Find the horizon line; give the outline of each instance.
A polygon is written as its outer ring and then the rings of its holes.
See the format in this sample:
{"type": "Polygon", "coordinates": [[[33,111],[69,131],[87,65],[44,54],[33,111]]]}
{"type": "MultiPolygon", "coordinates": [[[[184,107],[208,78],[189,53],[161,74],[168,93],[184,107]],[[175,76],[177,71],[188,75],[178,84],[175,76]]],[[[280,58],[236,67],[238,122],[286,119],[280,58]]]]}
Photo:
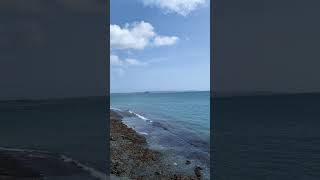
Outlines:
{"type": "Polygon", "coordinates": [[[199,92],[210,91],[210,89],[208,90],[151,90],[139,91],[135,91],[119,92],[110,92],[110,94],[114,94],[119,93],[117,94],[124,93],[141,93],[152,92],[150,93],[155,92],[199,92]]]}

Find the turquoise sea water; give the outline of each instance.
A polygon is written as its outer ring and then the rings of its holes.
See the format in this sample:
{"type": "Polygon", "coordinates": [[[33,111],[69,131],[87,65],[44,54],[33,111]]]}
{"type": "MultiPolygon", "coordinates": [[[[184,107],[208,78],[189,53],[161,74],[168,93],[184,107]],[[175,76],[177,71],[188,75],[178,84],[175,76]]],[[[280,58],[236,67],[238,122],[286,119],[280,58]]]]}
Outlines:
{"type": "Polygon", "coordinates": [[[195,165],[199,165],[205,168],[206,177],[208,178],[209,165],[210,154],[209,156],[210,144],[210,91],[203,91],[201,92],[163,92],[115,94],[111,94],[110,100],[111,104],[111,108],[117,111],[124,116],[123,120],[129,127],[133,127],[138,132],[146,137],[149,143],[151,148],[163,151],[169,164],[174,164],[179,170],[187,170],[195,165]],[[192,162],[190,166],[185,165],[185,160],[189,160],[192,162]]]}

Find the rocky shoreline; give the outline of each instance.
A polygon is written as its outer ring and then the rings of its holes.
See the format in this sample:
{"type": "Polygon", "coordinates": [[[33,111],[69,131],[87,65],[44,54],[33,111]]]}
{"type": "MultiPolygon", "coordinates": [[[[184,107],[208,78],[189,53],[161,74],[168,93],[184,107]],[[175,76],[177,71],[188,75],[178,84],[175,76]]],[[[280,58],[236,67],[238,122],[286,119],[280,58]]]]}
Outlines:
{"type": "MultiPolygon", "coordinates": [[[[134,130],[126,125],[121,121],[122,117],[114,111],[110,110],[110,130],[111,168],[111,179],[127,179],[148,180],[152,179],[171,180],[202,180],[202,168],[197,166],[195,167],[193,172],[176,172],[166,164],[161,161],[162,154],[159,152],[148,148],[148,144],[145,137],[139,134],[134,130]]],[[[190,161],[186,160],[186,165],[192,166],[190,161]]]]}

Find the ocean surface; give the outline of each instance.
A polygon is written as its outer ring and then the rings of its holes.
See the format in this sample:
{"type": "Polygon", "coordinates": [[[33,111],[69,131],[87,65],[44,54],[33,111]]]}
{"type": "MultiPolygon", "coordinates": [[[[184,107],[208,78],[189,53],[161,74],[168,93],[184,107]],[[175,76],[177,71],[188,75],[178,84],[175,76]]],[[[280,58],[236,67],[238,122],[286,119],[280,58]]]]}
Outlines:
{"type": "Polygon", "coordinates": [[[192,167],[198,165],[204,168],[205,178],[209,180],[210,150],[210,91],[204,92],[164,92],[111,94],[110,100],[111,108],[124,116],[123,122],[129,126],[134,128],[137,132],[145,136],[151,148],[161,151],[165,156],[165,161],[169,164],[174,164],[177,170],[194,172],[192,167]],[[186,160],[190,160],[192,165],[185,165],[186,160]]]}
{"type": "MultiPolygon", "coordinates": [[[[0,101],[0,148],[6,148],[13,149],[18,152],[27,150],[44,151],[59,154],[70,159],[70,158],[84,166],[90,167],[94,175],[95,171],[105,173],[107,168],[107,161],[108,157],[106,140],[107,114],[106,100],[102,99],[78,99],[31,101],[0,101]]],[[[80,177],[72,178],[72,177],[66,178],[72,180],[82,179],[80,177]]],[[[51,179],[56,179],[59,177],[52,177],[51,179]]]]}
{"type": "Polygon", "coordinates": [[[223,180],[319,180],[320,177],[320,94],[299,94],[295,95],[281,95],[251,96],[215,98],[213,108],[213,124],[215,128],[213,133],[214,149],[214,179],[223,180]]]}

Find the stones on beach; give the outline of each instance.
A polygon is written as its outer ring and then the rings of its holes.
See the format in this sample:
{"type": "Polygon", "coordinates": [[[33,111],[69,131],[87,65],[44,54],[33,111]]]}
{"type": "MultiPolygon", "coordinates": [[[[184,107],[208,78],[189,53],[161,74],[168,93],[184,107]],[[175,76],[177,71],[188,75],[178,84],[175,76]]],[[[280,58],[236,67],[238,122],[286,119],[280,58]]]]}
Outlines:
{"type": "Polygon", "coordinates": [[[178,180],[182,178],[181,176],[174,174],[173,179],[174,180],[178,180]]]}
{"type": "Polygon", "coordinates": [[[187,165],[191,164],[191,161],[190,160],[186,160],[185,164],[187,165]]]}
{"type": "MultiPolygon", "coordinates": [[[[147,143],[145,137],[141,136],[131,128],[127,127],[124,123],[115,118],[110,118],[111,132],[110,137],[112,137],[113,141],[111,141],[111,174],[118,176],[136,177],[142,169],[149,168],[147,167],[158,159],[158,153],[152,150],[148,149],[147,143]]],[[[155,170],[159,173],[162,171],[155,170]]]]}
{"type": "MultiPolygon", "coordinates": [[[[145,137],[139,134],[133,129],[127,126],[121,121],[110,115],[110,126],[111,124],[110,133],[110,137],[114,140],[110,142],[111,164],[111,175],[119,177],[126,177],[134,179],[161,179],[184,180],[197,180],[201,179],[192,172],[180,173],[175,172],[175,168],[169,169],[165,166],[169,164],[164,164],[161,159],[162,153],[148,148],[148,144],[145,137]]],[[[179,164],[175,162],[170,162],[171,167],[172,167],[171,163],[175,166],[179,164]]]]}
{"type": "Polygon", "coordinates": [[[194,171],[195,175],[199,178],[203,177],[202,176],[202,171],[201,173],[202,169],[202,168],[198,166],[194,169],[194,171]]]}
{"type": "Polygon", "coordinates": [[[154,154],[151,159],[154,161],[156,161],[158,159],[154,154]]]}
{"type": "Polygon", "coordinates": [[[110,140],[113,141],[115,141],[115,138],[112,136],[110,136],[110,140]]]}

